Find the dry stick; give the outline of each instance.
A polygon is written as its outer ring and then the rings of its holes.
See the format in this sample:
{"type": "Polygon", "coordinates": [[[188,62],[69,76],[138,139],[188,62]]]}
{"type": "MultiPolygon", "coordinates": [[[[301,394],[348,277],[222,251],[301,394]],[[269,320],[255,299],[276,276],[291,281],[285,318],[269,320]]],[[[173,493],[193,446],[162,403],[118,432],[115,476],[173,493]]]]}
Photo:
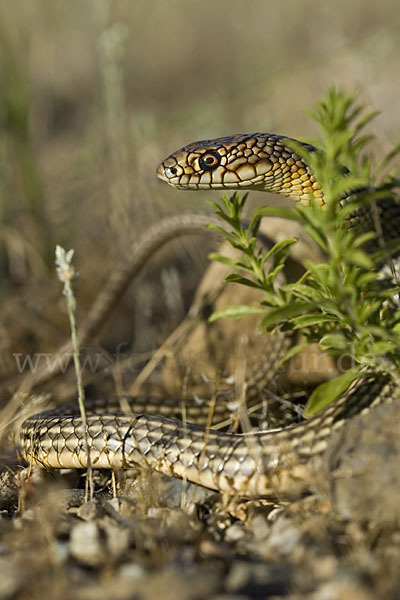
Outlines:
{"type": "MultiPolygon", "coordinates": [[[[79,358],[79,345],[76,322],[76,303],[72,287],[72,281],[75,276],[75,272],[72,261],[74,250],[65,251],[62,247],[56,245],[56,266],[58,278],[64,283],[63,293],[66,297],[67,307],[70,322],[74,364],[77,382],[78,394],[78,401],[84,432],[84,440],[87,457],[87,481],[89,489],[89,497],[92,501],[94,491],[93,476],[90,458],[90,451],[88,439],[88,431],[85,407],[84,402],[84,395],[81,366],[79,358]]],[[[88,489],[86,485],[86,502],[88,489]]]]}

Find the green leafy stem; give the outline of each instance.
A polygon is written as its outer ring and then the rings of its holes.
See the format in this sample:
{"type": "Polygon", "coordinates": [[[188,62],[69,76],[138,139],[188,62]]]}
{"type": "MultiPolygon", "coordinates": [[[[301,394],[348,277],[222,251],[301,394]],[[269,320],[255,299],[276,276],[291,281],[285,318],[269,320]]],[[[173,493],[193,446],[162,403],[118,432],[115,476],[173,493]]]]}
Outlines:
{"type": "Polygon", "coordinates": [[[391,174],[379,179],[389,163],[400,151],[399,143],[373,171],[370,156],[363,151],[373,138],[361,132],[377,113],[364,114],[354,95],[331,88],[311,114],[318,125],[320,137],[315,140],[306,140],[314,146],[314,152],[295,142],[288,142],[307,164],[324,191],[324,208],[312,197],[309,206],[295,205],[291,209],[263,206],[255,210],[247,225],[243,224],[247,195],[223,196],[219,203],[213,203],[216,213],[225,222],[223,226],[209,225],[222,233],[231,246],[240,251],[239,258],[231,259],[215,253],[210,257],[232,267],[233,272],[226,280],[262,290],[263,299],[258,306],[227,306],[211,315],[211,321],[223,317],[236,318],[247,315],[260,315],[262,328],[268,330],[302,331],[303,341],[290,349],[285,359],[291,358],[308,344],[317,342],[323,350],[336,357],[345,355],[351,358],[352,368],[330,382],[324,383],[315,390],[305,408],[306,415],[315,414],[347,389],[349,384],[364,373],[390,373],[397,376],[400,368],[400,311],[395,300],[400,290],[397,282],[390,278],[382,282],[382,267],[399,248],[398,244],[388,248],[378,244],[375,232],[361,232],[356,228],[349,226],[355,213],[364,204],[374,205],[384,198],[393,198],[400,182],[391,174]],[[318,264],[308,260],[304,261],[305,272],[296,282],[279,285],[278,275],[284,268],[292,246],[298,241],[294,237],[278,242],[267,252],[256,240],[262,217],[275,215],[298,222],[326,256],[326,262],[318,264]]]}

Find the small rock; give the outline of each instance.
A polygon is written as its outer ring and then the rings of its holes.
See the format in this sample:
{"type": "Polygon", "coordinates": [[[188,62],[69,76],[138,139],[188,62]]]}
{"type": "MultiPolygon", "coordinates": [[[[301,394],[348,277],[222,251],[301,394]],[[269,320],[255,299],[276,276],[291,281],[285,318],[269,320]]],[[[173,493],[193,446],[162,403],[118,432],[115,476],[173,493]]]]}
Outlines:
{"type": "Polygon", "coordinates": [[[228,542],[235,542],[242,538],[245,534],[245,532],[242,527],[239,523],[235,523],[226,529],[225,534],[225,540],[228,542]]]}
{"type": "Polygon", "coordinates": [[[248,563],[241,561],[236,561],[233,565],[225,581],[226,588],[230,591],[235,591],[245,587],[249,580],[250,576],[249,567],[248,563]]]}
{"type": "Polygon", "coordinates": [[[315,593],[311,595],[311,600],[372,600],[374,598],[366,588],[357,582],[345,581],[332,581],[321,585],[315,593]]]}
{"type": "Polygon", "coordinates": [[[315,577],[320,581],[324,580],[328,580],[332,578],[338,567],[338,563],[337,558],[331,555],[329,556],[322,556],[318,558],[316,556],[313,560],[312,565],[312,572],[315,577]]]}
{"type": "Polygon", "coordinates": [[[129,563],[122,565],[118,571],[118,579],[122,579],[129,582],[133,585],[137,584],[139,581],[143,580],[146,576],[146,572],[143,567],[136,563],[129,563]]]}
{"type": "Polygon", "coordinates": [[[251,596],[257,598],[268,598],[275,595],[280,596],[290,588],[292,576],[292,569],[289,564],[284,563],[272,564],[269,565],[263,562],[248,562],[244,560],[236,560],[233,565],[225,580],[225,587],[227,591],[251,596]]]}
{"type": "Polygon", "coordinates": [[[90,521],[94,519],[98,514],[98,503],[94,500],[86,502],[77,508],[76,515],[80,518],[85,521],[90,521]]]}
{"type": "Polygon", "coordinates": [[[225,558],[227,554],[227,550],[220,544],[219,544],[213,540],[205,539],[200,541],[198,548],[199,555],[203,558],[210,558],[214,559],[219,558],[225,558]]]}
{"type": "Polygon", "coordinates": [[[287,556],[299,543],[301,536],[299,529],[288,519],[282,516],[277,519],[272,525],[270,534],[266,542],[270,551],[281,556],[287,556]]]}
{"type": "Polygon", "coordinates": [[[195,504],[203,503],[215,493],[207,489],[188,482],[185,482],[179,479],[167,478],[163,482],[163,500],[169,508],[179,508],[184,507],[185,511],[189,512],[194,509],[195,504]]]}
{"type": "Polygon", "coordinates": [[[266,518],[263,515],[259,514],[254,516],[250,524],[250,527],[256,541],[257,540],[263,540],[267,538],[270,532],[271,528],[271,524],[267,522],[266,518]]]}
{"type": "Polygon", "coordinates": [[[107,508],[109,508],[117,513],[120,513],[120,503],[118,498],[116,497],[112,497],[114,498],[111,498],[105,502],[107,508]]]}
{"type": "Polygon", "coordinates": [[[116,523],[109,517],[106,517],[99,522],[101,530],[105,533],[107,549],[111,558],[118,559],[128,550],[130,542],[130,533],[129,529],[116,523]]]}
{"type": "Polygon", "coordinates": [[[95,567],[104,563],[105,558],[105,551],[97,524],[93,521],[78,523],[72,530],[71,534],[69,551],[71,556],[84,565],[95,567]]]}
{"type": "Polygon", "coordinates": [[[372,521],[378,524],[397,523],[400,518],[400,447],[399,424],[400,414],[399,402],[376,407],[373,413],[355,417],[332,439],[323,458],[321,479],[315,478],[319,490],[328,495],[334,507],[343,518],[359,521],[372,521]]]}

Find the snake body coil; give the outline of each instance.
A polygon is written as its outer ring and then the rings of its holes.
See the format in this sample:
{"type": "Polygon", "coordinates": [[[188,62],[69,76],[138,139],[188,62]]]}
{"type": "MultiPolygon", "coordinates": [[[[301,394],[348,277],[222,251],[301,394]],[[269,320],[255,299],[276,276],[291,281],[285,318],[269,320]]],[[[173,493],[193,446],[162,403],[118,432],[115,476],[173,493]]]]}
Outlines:
{"type": "MultiPolygon", "coordinates": [[[[381,376],[360,379],[331,406],[309,421],[278,431],[261,431],[245,434],[223,433],[162,416],[138,414],[138,410],[145,410],[145,399],[124,399],[132,408],[132,415],[122,411],[118,402],[88,403],[88,437],[91,465],[95,468],[119,469],[136,465],[146,466],[168,475],[184,478],[209,488],[246,497],[289,493],[307,486],[310,475],[308,468],[309,459],[323,452],[332,433],[342,427],[350,417],[383,402],[391,402],[399,393],[392,379],[381,376]]],[[[285,137],[269,134],[237,135],[192,143],[169,156],[158,167],[157,176],[177,189],[220,189],[259,190],[279,193],[306,204],[312,195],[324,203],[322,190],[305,163],[287,144],[285,137]]],[[[29,463],[55,468],[85,468],[88,462],[83,424],[74,408],[70,407],[33,416],[21,426],[21,442],[23,454],[29,463]]],[[[399,216],[396,212],[396,219],[389,219],[389,237],[398,237],[399,216]]]]}

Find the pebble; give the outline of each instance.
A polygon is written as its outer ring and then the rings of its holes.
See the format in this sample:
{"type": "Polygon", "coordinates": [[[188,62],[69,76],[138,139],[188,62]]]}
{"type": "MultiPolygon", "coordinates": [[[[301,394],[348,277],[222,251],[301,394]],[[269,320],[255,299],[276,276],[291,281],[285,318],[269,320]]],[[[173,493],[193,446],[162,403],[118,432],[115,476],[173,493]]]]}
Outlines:
{"type": "Polygon", "coordinates": [[[239,523],[235,523],[226,529],[225,534],[225,540],[228,542],[235,542],[242,538],[245,534],[245,532],[242,527],[239,523]]]}
{"type": "Polygon", "coordinates": [[[398,523],[400,519],[400,446],[399,425],[400,413],[399,402],[383,405],[374,408],[373,413],[364,415],[351,420],[347,425],[330,443],[324,458],[323,466],[326,479],[329,483],[328,493],[333,506],[342,518],[358,522],[367,521],[379,524],[398,523]]]}
{"type": "Polygon", "coordinates": [[[106,517],[99,522],[100,528],[105,534],[107,550],[111,558],[116,559],[120,558],[129,549],[130,541],[130,531],[128,527],[123,527],[108,517],[106,517]]]}
{"type": "Polygon", "coordinates": [[[257,540],[262,540],[266,539],[269,534],[271,527],[270,523],[268,523],[266,519],[263,515],[259,514],[254,516],[251,522],[251,527],[252,533],[256,541],[257,540]]]}
{"type": "Polygon", "coordinates": [[[266,540],[268,548],[273,552],[281,556],[289,555],[300,542],[301,534],[298,528],[292,524],[294,523],[284,516],[280,517],[272,524],[270,534],[267,540],[266,540]]]}
{"type": "Polygon", "coordinates": [[[242,594],[246,594],[256,598],[268,598],[274,595],[281,595],[290,588],[292,573],[292,569],[289,564],[284,563],[270,564],[263,562],[253,562],[242,560],[236,560],[226,578],[224,583],[227,591],[242,594]]]}
{"type": "Polygon", "coordinates": [[[374,596],[363,586],[357,582],[345,581],[330,581],[320,586],[316,592],[311,595],[310,600],[373,600],[374,596]]]}
{"type": "Polygon", "coordinates": [[[144,568],[140,565],[136,563],[128,563],[121,566],[118,571],[118,575],[117,580],[121,579],[134,585],[146,577],[146,572],[144,568]]]}
{"type": "Polygon", "coordinates": [[[76,515],[81,519],[85,521],[90,521],[94,519],[98,514],[98,505],[95,499],[84,503],[76,509],[76,515]]]}
{"type": "Polygon", "coordinates": [[[85,565],[93,567],[99,566],[104,563],[106,557],[104,545],[102,542],[97,524],[93,521],[89,521],[76,524],[71,531],[70,544],[70,555],[79,562],[85,565]]]}

